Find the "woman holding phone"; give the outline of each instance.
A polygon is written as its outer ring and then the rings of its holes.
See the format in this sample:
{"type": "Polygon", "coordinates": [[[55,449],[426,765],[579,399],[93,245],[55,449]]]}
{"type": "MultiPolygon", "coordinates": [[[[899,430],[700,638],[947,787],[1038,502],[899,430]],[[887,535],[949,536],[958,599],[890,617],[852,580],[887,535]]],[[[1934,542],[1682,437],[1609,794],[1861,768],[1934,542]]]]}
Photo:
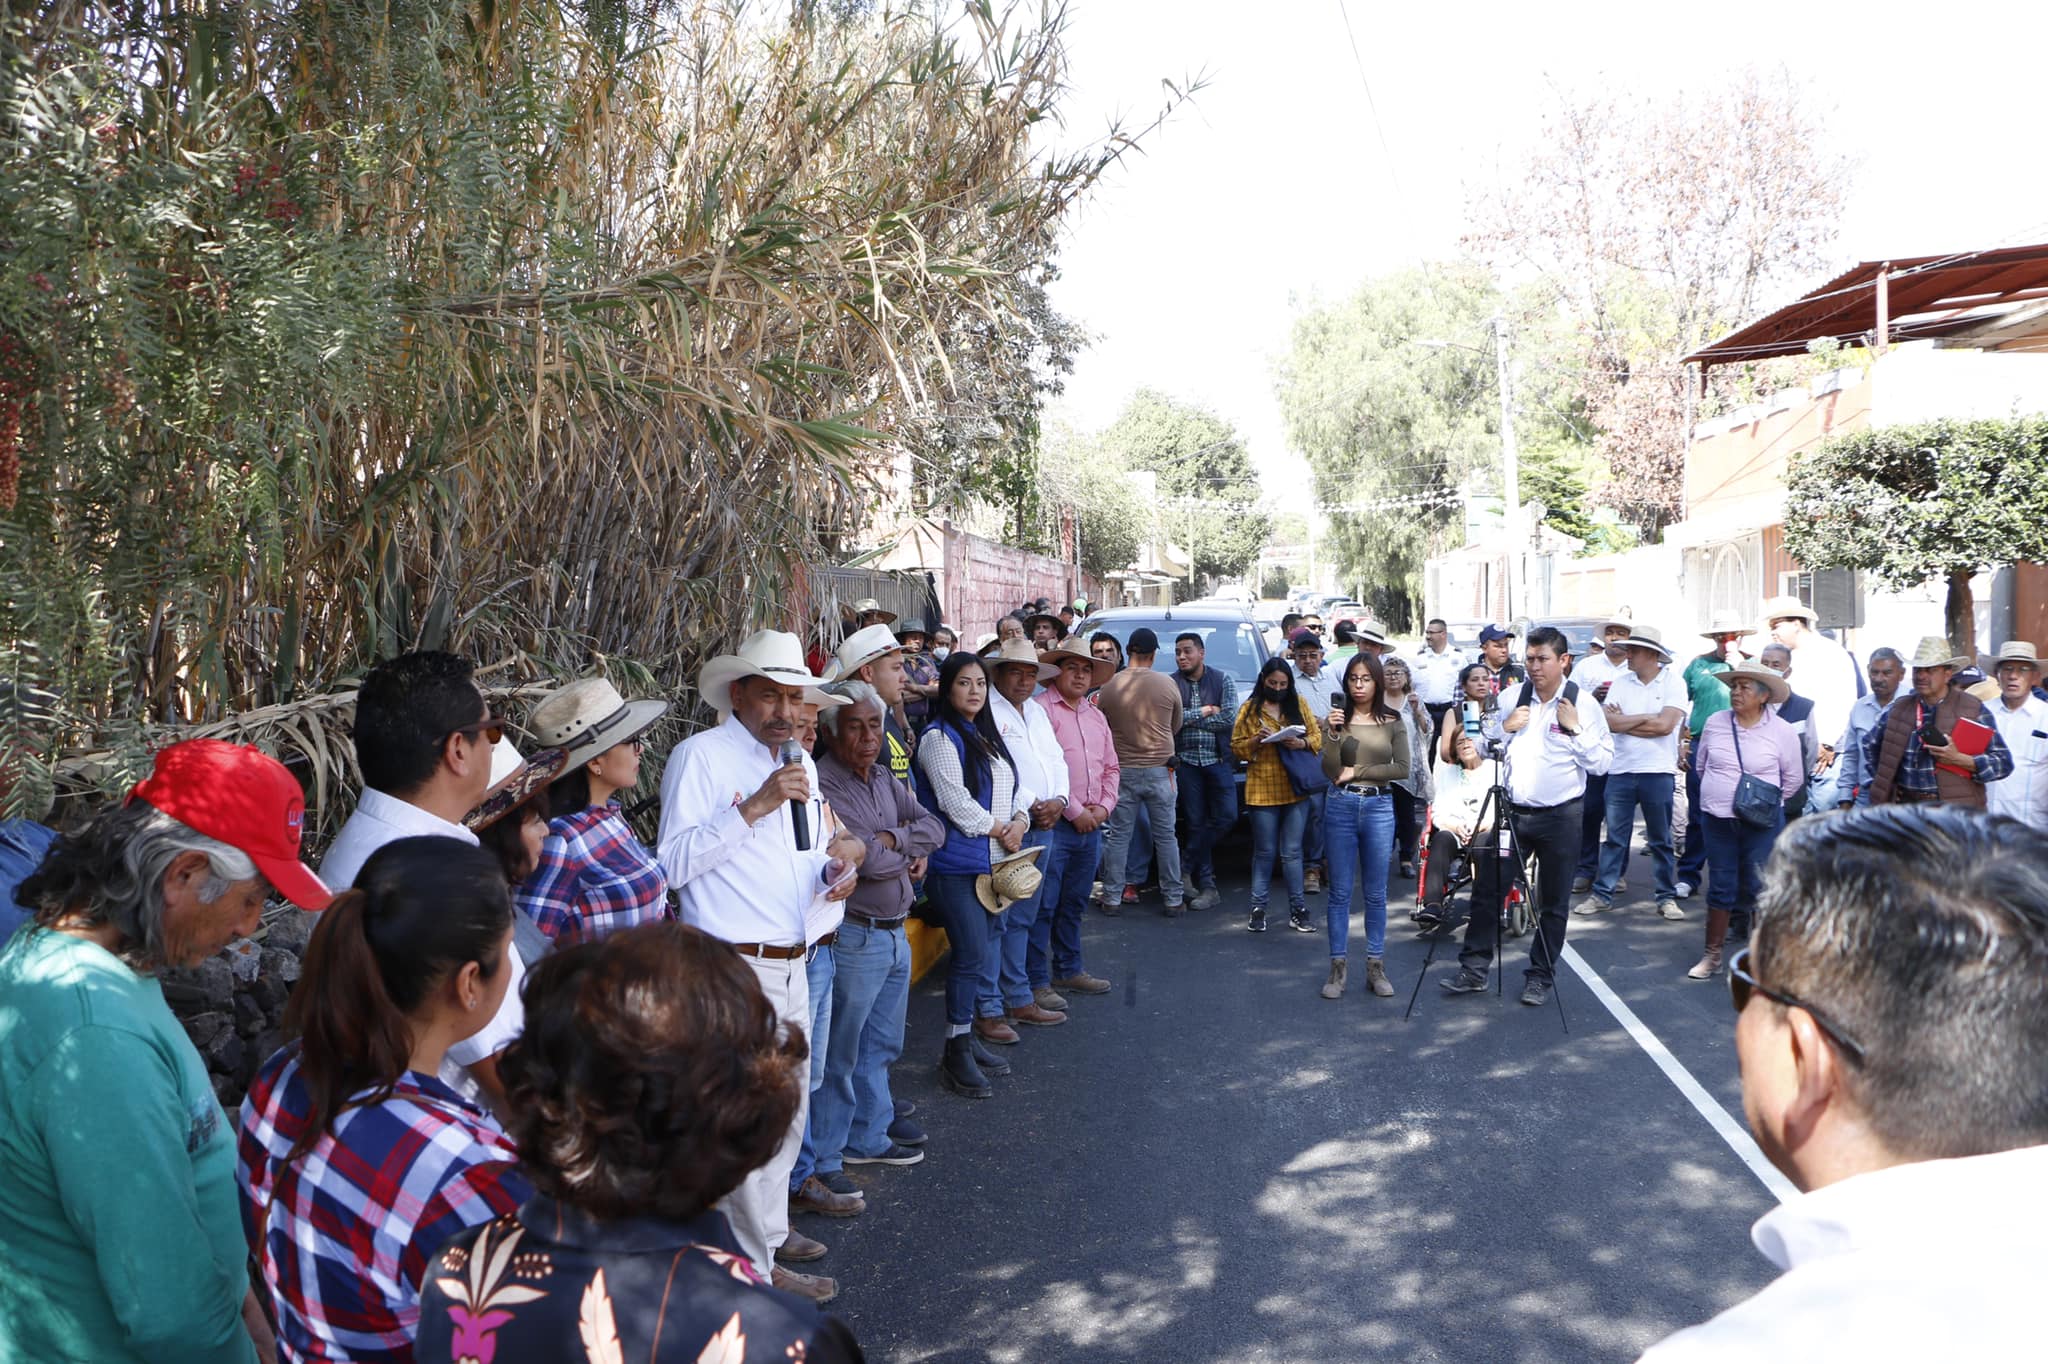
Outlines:
{"type": "Polygon", "coordinates": [[[1395,993],[1383,967],[1387,912],[1386,895],[1396,838],[1395,784],[1410,776],[1413,747],[1406,724],[1388,700],[1382,663],[1376,655],[1362,651],[1347,662],[1342,676],[1343,704],[1328,716],[1331,739],[1322,749],[1322,767],[1332,786],[1326,809],[1332,880],[1327,908],[1330,966],[1321,997],[1339,999],[1346,989],[1349,922],[1353,888],[1362,885],[1366,939],[1366,984],[1373,995],[1387,998],[1395,993]]]}

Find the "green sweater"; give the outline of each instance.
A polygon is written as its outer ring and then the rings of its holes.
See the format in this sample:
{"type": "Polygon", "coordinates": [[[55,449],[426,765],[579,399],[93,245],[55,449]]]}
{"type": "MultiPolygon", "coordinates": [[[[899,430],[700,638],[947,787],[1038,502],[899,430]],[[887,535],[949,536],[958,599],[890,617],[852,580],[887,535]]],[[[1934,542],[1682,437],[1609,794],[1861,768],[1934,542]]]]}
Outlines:
{"type": "Polygon", "coordinates": [[[247,1250],[236,1209],[234,1130],[212,1091],[201,1059],[164,1001],[159,982],[138,974],[109,952],[73,935],[24,926],[0,952],[0,1359],[50,1363],[249,1364],[255,1353],[241,1320],[247,1250]]]}
{"type": "Polygon", "coordinates": [[[1691,735],[1697,739],[1706,720],[1713,715],[1730,708],[1731,704],[1727,687],[1714,673],[1732,665],[1712,652],[1695,657],[1687,666],[1682,674],[1691,702],[1688,724],[1691,735]]]}

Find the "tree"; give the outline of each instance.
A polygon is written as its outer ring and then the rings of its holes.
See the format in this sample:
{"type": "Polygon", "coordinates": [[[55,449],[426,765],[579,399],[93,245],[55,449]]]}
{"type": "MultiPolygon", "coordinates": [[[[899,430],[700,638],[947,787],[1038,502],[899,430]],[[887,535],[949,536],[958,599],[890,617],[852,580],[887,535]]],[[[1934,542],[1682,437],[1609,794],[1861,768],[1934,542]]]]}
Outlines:
{"type": "Polygon", "coordinates": [[[1898,588],[1943,579],[1947,585],[1945,624],[1951,648],[1975,655],[1975,626],[1970,577],[1984,567],[2021,561],[2048,562],[2048,418],[2028,417],[2010,420],[1948,421],[1877,428],[1830,440],[1801,456],[1789,471],[1785,529],[1787,551],[1810,569],[1865,569],[1898,588]]]}
{"type": "MultiPolygon", "coordinates": [[[[1500,181],[1474,193],[1468,243],[1504,273],[1533,278],[1577,326],[1584,397],[1612,475],[1596,495],[1650,533],[1683,513],[1683,463],[1699,401],[1697,382],[1678,359],[1756,312],[1763,297],[1825,265],[1848,176],[1846,161],[1826,149],[1821,123],[1783,72],[1771,79],[1749,71],[1723,89],[1659,101],[1561,92],[1531,148],[1500,181]]],[[[1714,381],[1725,388],[1737,381],[1725,374],[1714,381]]]]}
{"type": "Polygon", "coordinates": [[[1263,599],[1274,600],[1283,600],[1287,598],[1291,585],[1289,574],[1284,566],[1275,568],[1266,574],[1259,587],[1259,594],[1263,599]]]}
{"type": "Polygon", "coordinates": [[[1128,469],[1158,474],[1159,505],[1156,509],[1160,534],[1183,545],[1192,557],[1196,578],[1238,577],[1246,573],[1269,538],[1270,519],[1259,507],[1261,488],[1242,439],[1230,425],[1206,409],[1150,390],[1139,390],[1101,437],[1100,445],[1128,469]]]}
{"type": "MultiPolygon", "coordinates": [[[[1039,482],[1033,501],[1050,514],[1066,508],[1075,515],[1080,564],[1085,572],[1098,577],[1131,567],[1152,524],[1152,510],[1142,504],[1119,457],[1095,439],[1060,424],[1048,433],[1038,469],[1039,482]]],[[[1052,516],[1046,513],[1039,524],[1050,524],[1052,516]]]]}

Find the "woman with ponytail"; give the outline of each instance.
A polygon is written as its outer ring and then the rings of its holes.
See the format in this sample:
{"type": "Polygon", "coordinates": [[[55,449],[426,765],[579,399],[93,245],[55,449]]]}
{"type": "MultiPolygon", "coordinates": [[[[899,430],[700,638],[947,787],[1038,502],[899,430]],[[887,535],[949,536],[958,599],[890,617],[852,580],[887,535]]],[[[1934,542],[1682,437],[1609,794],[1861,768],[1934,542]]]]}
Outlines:
{"type": "Polygon", "coordinates": [[[261,1067],[242,1106],[237,1171],[245,1233],[274,1305],[281,1359],[412,1361],[422,1276],[433,1255],[455,1234],[515,1209],[532,1189],[515,1167],[516,1149],[491,1116],[462,1098],[441,1076],[450,1047],[476,1033],[492,1018],[507,988],[512,915],[508,886],[496,858],[480,848],[437,836],[388,843],[369,857],[351,890],[336,898],[314,930],[284,1021],[295,1039],[261,1067]]]}

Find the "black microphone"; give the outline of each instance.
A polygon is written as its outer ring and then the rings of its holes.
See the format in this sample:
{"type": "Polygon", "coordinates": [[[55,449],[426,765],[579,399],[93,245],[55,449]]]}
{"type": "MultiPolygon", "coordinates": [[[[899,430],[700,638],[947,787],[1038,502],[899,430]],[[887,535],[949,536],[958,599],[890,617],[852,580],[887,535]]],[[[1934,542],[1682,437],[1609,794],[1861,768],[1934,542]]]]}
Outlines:
{"type": "MultiPolygon", "coordinates": [[[[794,831],[795,842],[798,850],[810,850],[810,839],[807,818],[807,800],[793,799],[789,802],[794,831]]],[[[796,738],[786,739],[781,749],[781,759],[784,766],[801,763],[801,749],[796,738]]]]}

